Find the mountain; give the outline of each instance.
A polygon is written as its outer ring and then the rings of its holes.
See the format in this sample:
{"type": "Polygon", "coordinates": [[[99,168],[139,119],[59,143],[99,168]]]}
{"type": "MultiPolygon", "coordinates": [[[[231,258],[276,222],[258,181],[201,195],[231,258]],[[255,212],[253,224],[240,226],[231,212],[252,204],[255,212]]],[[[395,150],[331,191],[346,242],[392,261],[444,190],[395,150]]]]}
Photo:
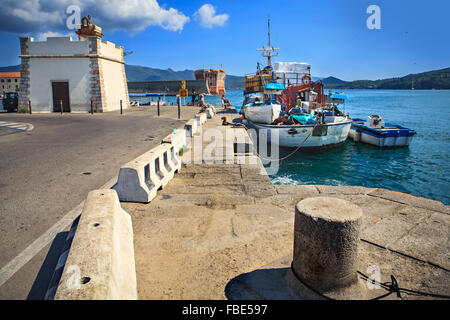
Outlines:
{"type": "MultiPolygon", "coordinates": [[[[166,70],[134,65],[126,65],[126,74],[129,81],[145,81],[168,80],[195,80],[194,70],[174,71],[170,68],[166,70]]],[[[244,85],[244,77],[230,75],[226,75],[226,89],[243,89],[244,85]]]]}
{"type": "MultiPolygon", "coordinates": [[[[345,81],[332,76],[324,78],[312,77],[314,82],[320,80],[324,83],[326,88],[341,89],[411,89],[412,85],[416,89],[450,89],[450,68],[443,69],[415,74],[410,74],[403,77],[374,80],[367,80],[345,81]]],[[[168,80],[195,80],[194,70],[175,71],[169,68],[165,70],[135,65],[125,65],[128,81],[145,81],[168,80]]],[[[244,77],[240,76],[226,75],[226,89],[244,89],[244,77]]],[[[0,67],[0,72],[21,72],[21,65],[0,67]]]]}
{"type": "Polygon", "coordinates": [[[129,81],[145,81],[168,80],[195,80],[194,71],[190,70],[179,71],[175,71],[169,68],[165,70],[135,65],[126,65],[125,68],[127,77],[129,81]]]}
{"type": "Polygon", "coordinates": [[[324,78],[322,81],[325,85],[326,88],[341,89],[411,89],[412,85],[416,89],[450,89],[450,68],[443,69],[426,72],[415,74],[410,74],[403,77],[383,79],[373,81],[371,80],[359,80],[347,82],[333,77],[324,78]]]}
{"type": "Polygon", "coordinates": [[[239,76],[227,75],[225,81],[225,83],[226,89],[231,90],[243,90],[244,88],[244,77],[239,76]]]}
{"type": "Polygon", "coordinates": [[[323,84],[327,85],[330,84],[341,84],[348,83],[345,81],[331,76],[326,78],[321,79],[323,84]]]}
{"type": "Polygon", "coordinates": [[[0,72],[20,72],[21,70],[21,65],[14,65],[16,66],[12,66],[0,67],[0,72]]]}

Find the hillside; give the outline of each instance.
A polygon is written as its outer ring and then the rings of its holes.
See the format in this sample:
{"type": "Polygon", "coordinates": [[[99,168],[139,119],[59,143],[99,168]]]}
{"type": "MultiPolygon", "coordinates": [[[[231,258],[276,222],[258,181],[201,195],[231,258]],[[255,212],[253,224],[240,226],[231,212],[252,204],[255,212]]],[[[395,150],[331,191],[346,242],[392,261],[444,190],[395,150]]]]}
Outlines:
{"type": "Polygon", "coordinates": [[[334,85],[339,84],[343,84],[347,83],[346,81],[330,76],[331,77],[324,78],[322,79],[322,83],[326,85],[328,84],[332,84],[334,85]]]}
{"type": "MultiPolygon", "coordinates": [[[[313,77],[314,81],[320,80],[324,83],[326,88],[341,89],[411,89],[412,85],[417,89],[450,89],[450,67],[445,69],[437,70],[416,74],[410,74],[403,77],[375,80],[365,80],[345,81],[332,76],[324,78],[313,77]]],[[[129,81],[145,81],[168,80],[195,80],[194,70],[175,71],[170,68],[166,70],[134,65],[126,65],[126,73],[129,81]]],[[[244,77],[239,76],[227,75],[226,80],[226,89],[243,89],[244,85],[244,77]]],[[[0,67],[0,72],[20,72],[21,65],[0,67]]]]}
{"type": "Polygon", "coordinates": [[[329,77],[322,80],[326,88],[341,89],[411,89],[412,85],[416,89],[450,89],[450,68],[444,68],[446,69],[437,70],[416,74],[410,74],[406,76],[397,78],[391,78],[372,81],[370,80],[359,80],[347,82],[333,77],[329,77]]]}
{"type": "Polygon", "coordinates": [[[21,65],[14,65],[16,66],[12,66],[0,67],[0,72],[20,72],[21,70],[21,65]]]}
{"type": "MultiPolygon", "coordinates": [[[[145,81],[168,80],[195,80],[194,70],[174,71],[170,68],[166,70],[134,65],[126,65],[126,71],[127,77],[129,81],[145,81]]],[[[226,89],[243,89],[244,85],[244,78],[239,76],[227,75],[226,78],[226,89]]]]}

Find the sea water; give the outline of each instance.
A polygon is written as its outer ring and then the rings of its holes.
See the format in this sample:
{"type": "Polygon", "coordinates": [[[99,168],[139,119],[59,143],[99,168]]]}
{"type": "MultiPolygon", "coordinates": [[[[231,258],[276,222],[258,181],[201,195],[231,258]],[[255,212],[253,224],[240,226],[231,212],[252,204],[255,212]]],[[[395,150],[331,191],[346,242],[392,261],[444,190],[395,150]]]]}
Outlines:
{"type": "MultiPolygon", "coordinates": [[[[384,188],[441,201],[446,204],[450,204],[450,165],[449,161],[450,137],[450,90],[341,90],[349,97],[344,108],[352,117],[365,119],[374,114],[382,116],[386,122],[402,125],[418,132],[409,147],[393,149],[384,149],[347,140],[343,145],[334,149],[310,153],[298,152],[280,163],[279,171],[271,177],[273,184],[306,184],[344,186],[358,186],[384,188]]],[[[243,99],[243,90],[227,90],[226,97],[239,112],[243,99]]],[[[214,105],[221,105],[220,96],[205,96],[205,100],[214,105]]],[[[293,149],[281,149],[280,157],[288,155],[293,149]]],[[[168,97],[170,103],[175,103],[174,97],[168,97]]],[[[185,102],[192,101],[190,96],[185,102]]]]}
{"type": "MultiPolygon", "coordinates": [[[[298,152],[289,158],[281,162],[278,172],[271,177],[273,184],[305,184],[347,186],[358,186],[384,188],[441,201],[445,204],[450,204],[450,161],[449,157],[450,141],[450,90],[341,90],[349,97],[344,109],[351,117],[364,119],[373,114],[382,116],[386,122],[398,124],[409,128],[417,132],[410,146],[405,148],[385,149],[348,140],[339,148],[311,153],[298,152]]],[[[238,109],[242,104],[242,90],[228,90],[226,96],[238,109]]],[[[281,149],[280,156],[288,155],[293,149],[281,149]]]]}

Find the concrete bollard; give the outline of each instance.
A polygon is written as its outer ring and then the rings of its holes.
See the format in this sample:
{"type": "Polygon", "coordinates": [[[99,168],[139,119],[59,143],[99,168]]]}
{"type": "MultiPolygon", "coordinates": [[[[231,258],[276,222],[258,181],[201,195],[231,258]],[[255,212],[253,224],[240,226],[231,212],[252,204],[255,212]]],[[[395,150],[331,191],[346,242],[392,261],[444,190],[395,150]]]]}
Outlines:
{"type": "Polygon", "coordinates": [[[130,215],[121,208],[116,192],[112,190],[94,190],[89,193],[82,212],[56,293],[55,300],[137,300],[137,285],[134,253],[132,221],[130,215]]]}
{"type": "Polygon", "coordinates": [[[320,299],[326,297],[334,299],[366,299],[366,289],[363,281],[359,279],[357,272],[359,235],[362,219],[362,210],[357,206],[345,200],[327,197],[312,197],[298,202],[295,208],[294,248],[292,268],[288,275],[288,285],[296,296],[308,299],[320,299]]]}

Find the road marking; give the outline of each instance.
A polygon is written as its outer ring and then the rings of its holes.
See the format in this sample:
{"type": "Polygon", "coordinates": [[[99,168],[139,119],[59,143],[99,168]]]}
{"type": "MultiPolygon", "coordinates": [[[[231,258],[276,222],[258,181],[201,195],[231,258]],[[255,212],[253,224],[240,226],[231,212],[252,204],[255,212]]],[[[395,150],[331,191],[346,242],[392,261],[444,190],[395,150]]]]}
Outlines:
{"type": "Polygon", "coordinates": [[[34,129],[34,127],[32,124],[26,123],[3,122],[2,122],[0,122],[0,128],[11,129],[9,130],[13,130],[16,132],[9,132],[4,134],[0,134],[0,136],[23,132],[28,132],[34,129]]]}
{"type": "MultiPolygon", "coordinates": [[[[62,218],[18,255],[5,265],[0,271],[0,287],[5,283],[18,271],[33,258],[54,239],[56,235],[68,227],[82,211],[85,201],[83,201],[70,211],[62,218]]],[[[100,189],[109,189],[117,182],[117,177],[115,177],[99,188],[100,189]]]]}

